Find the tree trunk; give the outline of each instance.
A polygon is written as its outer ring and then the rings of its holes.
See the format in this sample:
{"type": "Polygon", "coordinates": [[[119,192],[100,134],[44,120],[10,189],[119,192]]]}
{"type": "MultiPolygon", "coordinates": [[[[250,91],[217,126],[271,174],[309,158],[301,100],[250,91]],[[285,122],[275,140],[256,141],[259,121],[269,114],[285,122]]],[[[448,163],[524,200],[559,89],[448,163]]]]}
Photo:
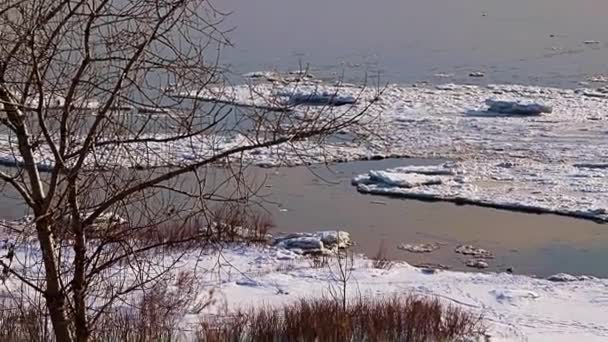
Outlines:
{"type": "Polygon", "coordinates": [[[71,341],[69,329],[69,323],[66,318],[65,311],[65,295],[61,289],[59,277],[59,266],[57,265],[50,227],[48,223],[48,219],[43,218],[36,224],[38,239],[40,244],[46,275],[46,285],[45,298],[50,317],[53,327],[56,340],[62,342],[67,342],[71,341]]]}

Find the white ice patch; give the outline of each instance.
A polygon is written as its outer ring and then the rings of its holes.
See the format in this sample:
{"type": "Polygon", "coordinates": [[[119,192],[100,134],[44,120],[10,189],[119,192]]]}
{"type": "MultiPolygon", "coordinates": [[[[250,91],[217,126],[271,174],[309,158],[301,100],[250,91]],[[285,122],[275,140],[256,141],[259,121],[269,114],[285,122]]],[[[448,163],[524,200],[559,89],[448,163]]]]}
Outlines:
{"type": "Polygon", "coordinates": [[[401,244],[397,246],[398,249],[406,251],[412,253],[430,253],[435,251],[439,249],[440,245],[436,243],[421,243],[419,244],[401,244]]]}
{"type": "Polygon", "coordinates": [[[534,116],[552,112],[553,108],[547,105],[539,103],[519,101],[501,100],[489,99],[484,102],[488,105],[487,112],[508,115],[534,116]]]}
{"type": "Polygon", "coordinates": [[[285,106],[341,106],[349,104],[356,104],[356,97],[349,95],[342,95],[337,92],[310,90],[289,89],[287,90],[282,90],[276,94],[281,98],[285,106]]]}
{"type": "Polygon", "coordinates": [[[545,164],[528,161],[515,163],[503,162],[489,165],[478,159],[451,164],[452,175],[431,176],[413,173],[409,170],[402,171],[398,168],[383,170],[373,170],[355,177],[352,182],[361,193],[396,196],[415,199],[448,201],[463,204],[472,204],[519,211],[542,213],[554,213],[608,222],[607,197],[602,195],[608,193],[608,186],[601,180],[608,171],[597,164],[584,164],[580,167],[563,165],[559,173],[551,170],[545,164]],[[547,189],[539,192],[539,187],[547,189]],[[428,177],[433,177],[431,182],[428,177]]]}
{"type": "Polygon", "coordinates": [[[390,171],[369,171],[369,181],[383,183],[389,186],[394,186],[404,188],[411,188],[423,185],[437,185],[441,184],[442,180],[440,177],[411,173],[402,173],[390,171]]]}
{"type": "MultiPolygon", "coordinates": [[[[344,129],[344,133],[373,133],[363,140],[337,139],[322,146],[314,141],[303,141],[288,145],[257,149],[243,154],[245,161],[265,167],[396,157],[438,157],[457,160],[453,175],[430,175],[420,171],[413,174],[440,177],[441,184],[430,185],[419,178],[412,182],[412,171],[406,178],[411,188],[389,186],[385,183],[356,181],[361,191],[391,194],[398,190],[400,195],[534,211],[559,213],[604,221],[608,220],[608,169],[600,166],[608,164],[608,88],[565,89],[515,85],[453,85],[433,87],[410,87],[390,85],[379,96],[378,89],[346,85],[338,86],[303,82],[297,86],[281,86],[269,83],[207,89],[202,92],[183,92],[171,95],[201,98],[206,100],[276,110],[291,110],[294,116],[321,115],[334,116],[368,110],[359,120],[363,128],[344,129]],[[529,116],[498,115],[490,116],[468,115],[477,112],[486,112],[485,100],[493,98],[517,102],[550,105],[553,110],[551,115],[529,116]],[[334,94],[357,99],[355,104],[336,107],[285,106],[285,94],[334,94]]],[[[105,162],[133,167],[190,163],[251,142],[244,136],[221,136],[207,135],[168,143],[150,143],[112,149],[99,149],[97,158],[105,162]]],[[[18,165],[23,162],[14,156],[14,138],[0,135],[0,164],[18,165]]],[[[39,167],[47,170],[54,165],[52,151],[42,144],[35,155],[39,167]]]]}
{"type": "Polygon", "coordinates": [[[332,254],[341,249],[344,249],[352,245],[352,241],[348,232],[344,231],[328,230],[311,233],[293,233],[273,238],[273,244],[278,247],[304,254],[318,253],[323,254],[332,254]]]}

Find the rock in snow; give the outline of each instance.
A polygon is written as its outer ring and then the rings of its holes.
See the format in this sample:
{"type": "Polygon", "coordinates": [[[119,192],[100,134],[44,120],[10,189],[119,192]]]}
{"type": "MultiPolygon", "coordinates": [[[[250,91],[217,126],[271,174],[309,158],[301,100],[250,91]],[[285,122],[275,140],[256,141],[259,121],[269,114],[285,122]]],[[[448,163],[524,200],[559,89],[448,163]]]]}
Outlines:
{"type": "Polygon", "coordinates": [[[516,101],[505,101],[489,99],[484,102],[489,106],[486,112],[503,114],[510,115],[533,116],[540,115],[543,113],[552,113],[553,109],[552,107],[543,104],[530,102],[516,101]]]}

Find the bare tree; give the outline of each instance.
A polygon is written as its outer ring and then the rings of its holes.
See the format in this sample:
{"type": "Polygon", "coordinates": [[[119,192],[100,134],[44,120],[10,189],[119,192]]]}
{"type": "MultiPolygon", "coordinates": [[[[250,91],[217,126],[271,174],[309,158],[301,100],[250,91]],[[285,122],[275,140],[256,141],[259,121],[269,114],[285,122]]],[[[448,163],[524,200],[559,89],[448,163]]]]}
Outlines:
{"type": "MultiPolygon", "coordinates": [[[[31,213],[31,223],[11,230],[12,241],[34,242],[41,254],[39,268],[30,265],[17,267],[9,254],[1,261],[6,276],[15,278],[43,298],[57,341],[88,341],[103,313],[135,289],[149,289],[177,264],[185,252],[173,254],[169,261],[162,252],[180,245],[201,247],[212,240],[208,231],[199,227],[211,227],[213,207],[223,203],[247,203],[255,191],[246,180],[245,170],[253,151],[262,149],[302,157],[308,152],[301,142],[323,148],[327,138],[357,124],[363,112],[322,106],[296,114],[288,107],[298,103],[240,108],[224,96],[230,89],[230,73],[221,66],[220,52],[229,42],[223,22],[225,15],[203,0],[5,0],[0,3],[0,141],[5,163],[14,163],[0,172],[4,195],[17,194],[31,213]],[[163,226],[171,232],[170,237],[157,233],[163,226]],[[197,96],[174,96],[193,93],[197,96]]],[[[261,98],[270,93],[257,94],[254,86],[250,92],[261,98]]]]}

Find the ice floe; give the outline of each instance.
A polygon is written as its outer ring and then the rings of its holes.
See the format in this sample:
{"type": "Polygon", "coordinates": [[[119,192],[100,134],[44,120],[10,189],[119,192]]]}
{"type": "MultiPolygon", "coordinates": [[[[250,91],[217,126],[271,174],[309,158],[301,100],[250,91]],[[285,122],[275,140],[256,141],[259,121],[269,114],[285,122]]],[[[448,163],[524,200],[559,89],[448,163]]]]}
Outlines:
{"type": "Polygon", "coordinates": [[[300,254],[333,254],[339,250],[348,248],[353,244],[349,233],[345,231],[328,230],[326,231],[320,231],[312,233],[295,233],[278,236],[273,239],[273,244],[279,247],[294,251],[300,254]]]}
{"type": "MultiPolygon", "coordinates": [[[[361,193],[395,196],[415,199],[448,201],[460,204],[472,204],[497,208],[537,213],[555,213],[604,221],[608,220],[605,192],[606,186],[602,180],[607,170],[600,168],[584,170],[572,165],[568,167],[572,173],[564,176],[571,177],[573,182],[580,180],[579,197],[567,192],[574,183],[560,183],[561,178],[550,179],[555,174],[543,175],[543,165],[524,163],[515,164],[502,162],[482,168],[477,160],[449,164],[453,171],[452,175],[433,176],[433,182],[410,182],[403,186],[404,179],[412,180],[412,174],[400,172],[398,168],[381,171],[373,170],[353,178],[353,183],[361,193]],[[538,191],[538,186],[545,186],[553,192],[538,191]],[[384,177],[378,177],[379,172],[384,177]]],[[[464,245],[462,252],[473,253],[474,247],[464,245]]],[[[447,165],[441,165],[436,168],[443,170],[447,165]]],[[[430,177],[423,174],[418,174],[419,177],[430,177]]]]}
{"type": "Polygon", "coordinates": [[[398,249],[406,251],[412,253],[430,253],[440,249],[440,245],[436,243],[422,243],[418,244],[401,244],[397,246],[398,249]]]}
{"type": "Polygon", "coordinates": [[[471,245],[460,245],[455,248],[455,252],[460,254],[477,257],[478,258],[493,258],[493,254],[489,251],[481,248],[475,247],[471,245]]]}
{"type": "Polygon", "coordinates": [[[307,106],[341,106],[349,104],[356,104],[356,97],[348,95],[341,95],[327,91],[317,92],[309,92],[291,91],[282,91],[277,93],[278,96],[284,98],[284,104],[287,106],[296,106],[300,105],[307,106]]]}
{"type": "MultiPolygon", "coordinates": [[[[294,116],[319,115],[335,115],[367,109],[360,121],[361,126],[341,130],[342,136],[356,135],[365,139],[334,139],[321,146],[316,141],[303,141],[287,145],[257,149],[243,154],[243,158],[253,164],[268,167],[399,157],[439,157],[456,161],[449,168],[453,174],[430,175],[422,172],[391,171],[390,178],[398,183],[412,187],[392,186],[380,181],[388,170],[362,175],[363,181],[356,183],[360,191],[483,205],[536,212],[552,212],[604,221],[608,220],[608,168],[580,166],[608,164],[608,90],[603,88],[566,89],[517,85],[495,85],[479,86],[454,84],[418,87],[391,85],[382,90],[346,84],[334,85],[307,83],[286,86],[264,82],[221,88],[209,88],[202,92],[173,91],[173,95],[278,111],[290,110],[294,116]],[[546,106],[553,108],[551,115],[469,115],[473,113],[487,113],[487,99],[546,106]],[[316,94],[335,94],[340,97],[356,99],[356,103],[342,106],[322,106],[288,105],[290,93],[312,97],[316,94]]],[[[212,134],[168,143],[149,143],[129,146],[131,153],[122,147],[110,150],[98,149],[96,160],[133,167],[189,163],[251,142],[245,134],[217,135],[212,134]]],[[[14,156],[11,137],[0,134],[0,162],[4,165],[19,165],[23,162],[14,156]]],[[[36,154],[38,167],[48,170],[54,165],[52,151],[42,144],[36,154]]]]}
{"type": "Polygon", "coordinates": [[[543,104],[530,102],[530,103],[523,102],[519,101],[515,101],[499,100],[489,99],[484,102],[488,105],[487,112],[492,113],[496,113],[510,115],[524,115],[522,116],[530,115],[534,116],[536,115],[540,115],[544,113],[550,113],[553,111],[552,107],[543,104]]]}
{"type": "Polygon", "coordinates": [[[482,259],[473,259],[466,261],[465,265],[468,267],[480,269],[484,269],[489,267],[489,265],[486,260],[482,259]]]}

